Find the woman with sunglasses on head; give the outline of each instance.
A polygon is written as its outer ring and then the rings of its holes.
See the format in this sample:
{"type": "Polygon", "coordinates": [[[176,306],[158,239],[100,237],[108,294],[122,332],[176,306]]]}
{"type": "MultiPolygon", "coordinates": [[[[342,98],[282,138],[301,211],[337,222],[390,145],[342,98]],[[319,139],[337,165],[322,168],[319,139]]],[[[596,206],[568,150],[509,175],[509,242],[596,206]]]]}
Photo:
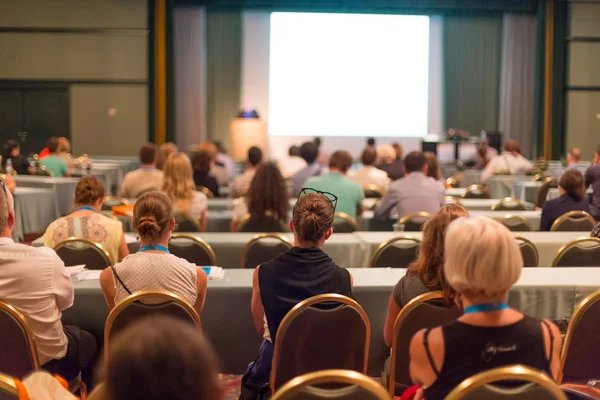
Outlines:
{"type": "Polygon", "coordinates": [[[290,229],[294,234],[294,247],[270,261],[257,266],[254,272],[251,308],[256,330],[263,338],[256,361],[250,365],[242,380],[242,395],[240,399],[253,399],[269,381],[274,344],[279,325],[287,313],[300,302],[316,295],[334,293],[352,297],[352,278],[347,270],[338,266],[323,250],[323,245],[331,235],[335,209],[335,196],[324,194],[304,188],[293,209],[293,216],[289,224],[290,229]]]}

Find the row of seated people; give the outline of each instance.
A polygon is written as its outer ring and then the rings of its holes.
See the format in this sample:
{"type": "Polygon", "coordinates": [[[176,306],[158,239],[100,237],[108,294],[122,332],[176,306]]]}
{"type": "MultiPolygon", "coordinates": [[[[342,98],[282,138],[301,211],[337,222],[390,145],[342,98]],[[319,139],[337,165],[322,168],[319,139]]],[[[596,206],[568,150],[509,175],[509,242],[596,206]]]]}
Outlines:
{"type": "MultiPolygon", "coordinates": [[[[465,312],[458,320],[443,327],[417,333],[411,344],[411,374],[415,383],[423,388],[427,399],[442,398],[465,378],[477,372],[498,366],[518,363],[534,367],[555,378],[558,373],[558,358],[561,346],[560,333],[555,325],[525,316],[506,305],[508,292],[519,277],[523,263],[520,251],[510,232],[500,224],[488,218],[465,218],[466,213],[456,212],[444,217],[448,225],[444,240],[438,241],[436,248],[424,247],[416,267],[399,282],[390,300],[385,338],[389,341],[389,323],[409,298],[428,291],[443,290],[448,304],[461,307],[465,312]]],[[[274,341],[283,318],[299,302],[319,294],[335,293],[353,298],[352,277],[347,270],[339,267],[321,249],[332,233],[334,205],[324,194],[312,193],[300,197],[294,208],[290,227],[294,233],[295,246],[254,270],[251,310],[257,332],[264,337],[257,360],[250,365],[241,382],[246,390],[260,390],[269,380],[274,341]]],[[[42,364],[48,369],[70,379],[91,363],[96,350],[94,336],[82,330],[61,325],[61,311],[73,304],[73,286],[63,264],[52,250],[16,244],[10,239],[14,218],[6,191],[0,191],[0,257],[3,267],[0,271],[0,299],[13,305],[25,314],[36,338],[42,364]]],[[[166,195],[154,192],[141,196],[134,208],[133,224],[140,237],[141,250],[102,272],[100,283],[110,309],[129,294],[144,290],[166,290],[181,296],[200,313],[206,296],[207,277],[202,269],[170,254],[167,247],[174,224],[171,202],[166,195]]]]}

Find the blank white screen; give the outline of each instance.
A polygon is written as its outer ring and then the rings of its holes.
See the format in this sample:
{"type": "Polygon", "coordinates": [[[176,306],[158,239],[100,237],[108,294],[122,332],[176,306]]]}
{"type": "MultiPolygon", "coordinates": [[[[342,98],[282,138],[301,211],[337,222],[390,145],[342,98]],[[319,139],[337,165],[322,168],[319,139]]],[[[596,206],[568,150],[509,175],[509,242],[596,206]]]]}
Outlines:
{"type": "Polygon", "coordinates": [[[420,137],[427,135],[428,129],[429,26],[428,16],[299,13],[271,13],[269,79],[269,131],[270,135],[365,136],[420,137]]]}

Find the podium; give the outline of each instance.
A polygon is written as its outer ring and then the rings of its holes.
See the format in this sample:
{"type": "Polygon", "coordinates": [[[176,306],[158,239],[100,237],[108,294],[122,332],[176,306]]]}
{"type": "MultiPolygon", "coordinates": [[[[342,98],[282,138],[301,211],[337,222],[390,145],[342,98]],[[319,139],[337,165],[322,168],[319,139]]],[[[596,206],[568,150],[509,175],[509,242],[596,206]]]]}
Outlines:
{"type": "Polygon", "coordinates": [[[246,161],[248,149],[253,146],[259,147],[266,156],[267,152],[267,132],[266,125],[261,119],[255,118],[236,118],[231,121],[230,126],[231,144],[232,152],[231,154],[234,159],[238,161],[246,161]]]}

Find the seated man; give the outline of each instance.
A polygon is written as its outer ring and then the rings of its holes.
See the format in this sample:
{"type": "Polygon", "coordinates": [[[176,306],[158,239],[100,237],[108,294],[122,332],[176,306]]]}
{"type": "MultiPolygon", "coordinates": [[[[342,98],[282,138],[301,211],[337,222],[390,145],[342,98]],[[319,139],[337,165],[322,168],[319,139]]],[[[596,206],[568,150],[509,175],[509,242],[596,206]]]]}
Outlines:
{"type": "Polygon", "coordinates": [[[144,192],[152,190],[160,190],[162,185],[163,177],[163,172],[156,168],[157,158],[157,146],[151,143],[147,143],[140,149],[139,156],[141,164],[141,168],[126,174],[123,180],[121,190],[121,196],[124,197],[134,198],[138,197],[144,192]]]}
{"type": "Polygon", "coordinates": [[[520,154],[520,148],[518,144],[515,140],[508,140],[505,145],[503,153],[490,159],[489,163],[485,167],[481,175],[481,182],[485,183],[489,177],[496,174],[517,175],[522,174],[533,168],[533,164],[520,154]]]}
{"type": "Polygon", "coordinates": [[[321,174],[325,168],[323,166],[316,162],[319,152],[317,145],[313,142],[306,142],[301,145],[300,150],[300,154],[306,163],[306,167],[301,169],[291,177],[292,197],[298,197],[302,188],[303,188],[306,180],[311,177],[321,175],[321,174]]]}
{"type": "Polygon", "coordinates": [[[330,172],[324,175],[309,178],[304,182],[304,187],[334,194],[338,198],[335,212],[341,212],[347,214],[353,218],[362,213],[362,204],[364,197],[364,193],[362,187],[357,183],[347,178],[345,175],[352,164],[352,157],[347,151],[336,151],[331,156],[329,162],[329,168],[330,172]]]}
{"type": "Polygon", "coordinates": [[[390,184],[387,191],[375,211],[375,216],[380,219],[398,219],[410,214],[424,211],[434,215],[445,202],[445,186],[427,175],[428,168],[425,155],[421,152],[414,151],[408,154],[404,160],[405,177],[395,181],[390,184]]]}
{"type": "Polygon", "coordinates": [[[261,149],[255,146],[253,146],[248,149],[248,166],[244,172],[233,180],[230,193],[230,197],[236,198],[244,196],[249,189],[259,164],[263,162],[263,153],[261,149]]]}
{"type": "Polygon", "coordinates": [[[599,145],[594,156],[594,160],[593,164],[585,173],[585,188],[592,186],[593,193],[593,197],[590,206],[590,213],[597,221],[600,220],[600,147],[599,145]]]}
{"type": "Polygon", "coordinates": [[[63,326],[61,322],[61,312],[73,305],[74,289],[70,276],[61,260],[52,249],[31,247],[23,244],[15,244],[11,237],[15,222],[12,197],[0,181],[0,299],[23,313],[33,334],[42,368],[54,374],[58,374],[68,381],[72,380],[85,368],[89,366],[94,358],[97,348],[96,341],[91,334],[74,326],[63,326]]]}
{"type": "Polygon", "coordinates": [[[377,153],[375,149],[371,147],[368,147],[362,152],[361,161],[363,165],[360,169],[348,172],[348,177],[359,184],[363,188],[364,188],[372,184],[378,186],[384,193],[387,188],[389,181],[388,174],[384,171],[379,169],[374,166],[377,158],[377,153]]]}

